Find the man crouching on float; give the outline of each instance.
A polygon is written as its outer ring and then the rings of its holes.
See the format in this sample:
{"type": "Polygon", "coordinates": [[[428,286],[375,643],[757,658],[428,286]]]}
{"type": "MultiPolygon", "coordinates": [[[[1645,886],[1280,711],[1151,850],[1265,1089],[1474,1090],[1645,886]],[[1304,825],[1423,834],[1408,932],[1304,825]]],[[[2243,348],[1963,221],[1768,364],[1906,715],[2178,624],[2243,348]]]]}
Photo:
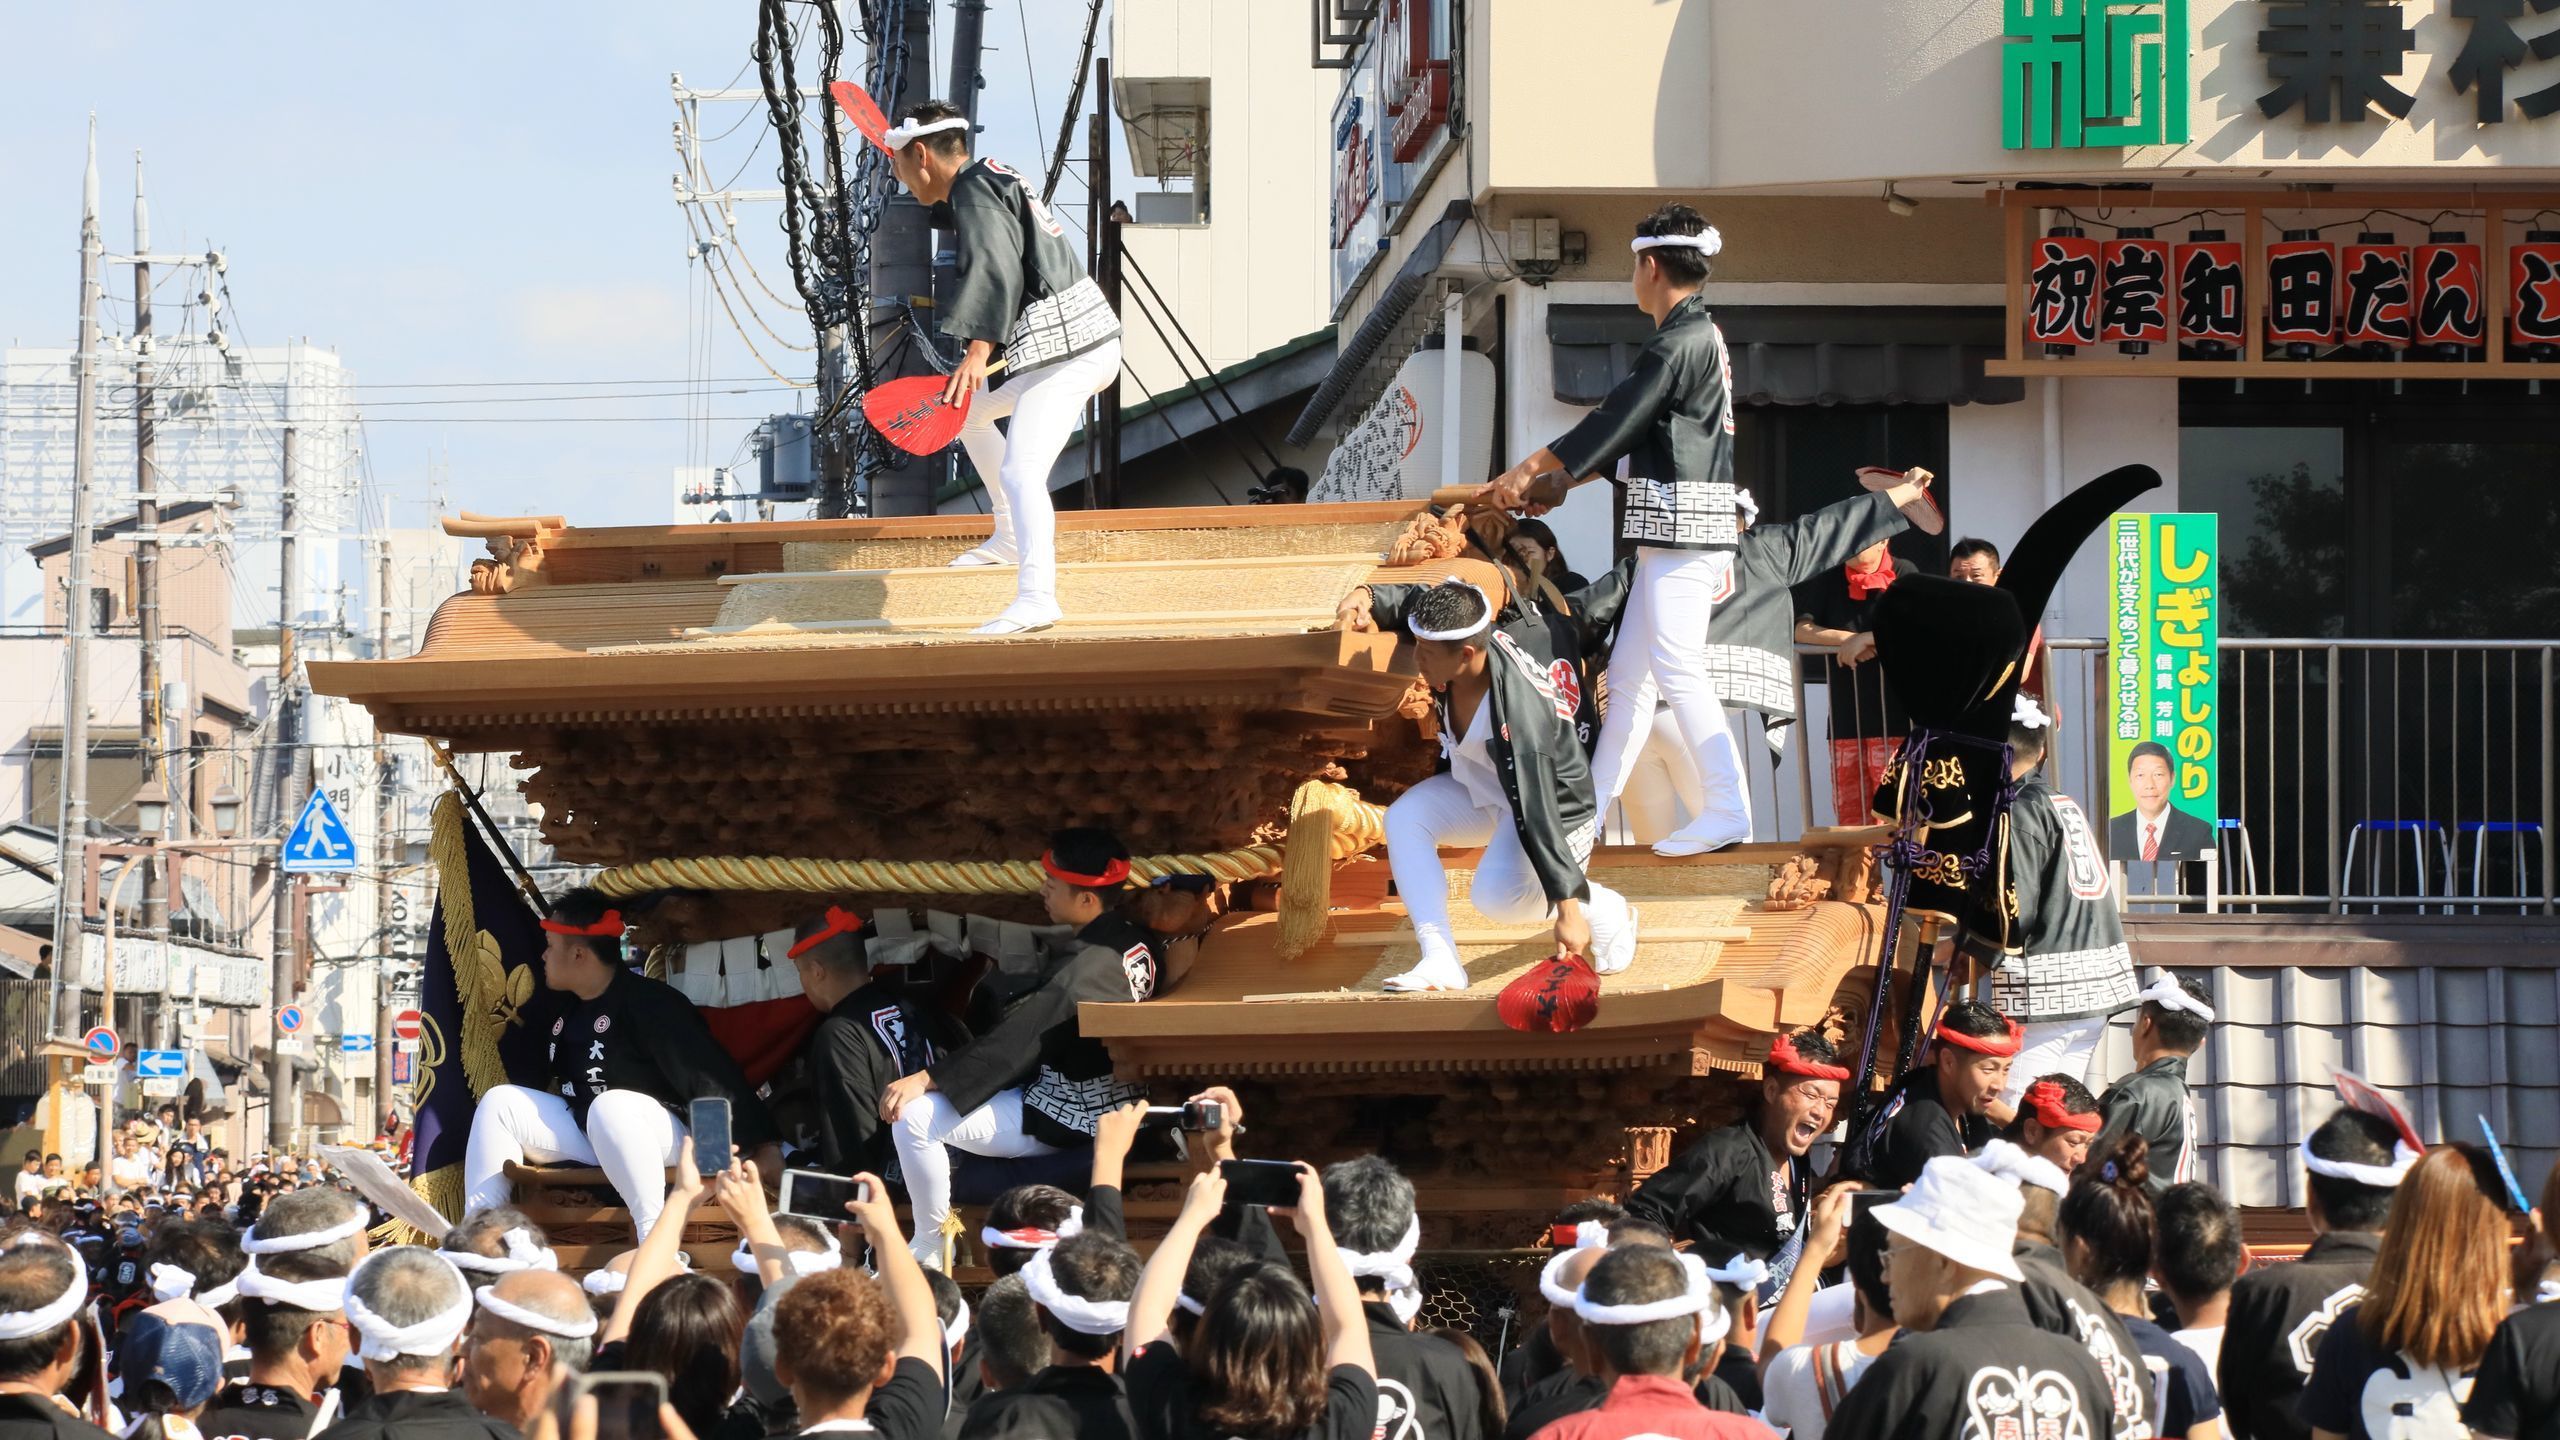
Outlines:
{"type": "Polygon", "coordinates": [[[1387,992],[1464,991],[1471,983],[1450,929],[1448,879],[1438,854],[1440,846],[1484,846],[1470,885],[1470,903],[1486,918],[1505,926],[1552,918],[1558,953],[1585,956],[1600,975],[1623,971],[1636,953],[1637,916],[1621,894],[1587,879],[1584,868],[1598,833],[1599,813],[1576,721],[1578,701],[1569,657],[1547,657],[1548,631],[1534,615],[1500,625],[1493,599],[1472,583],[1451,581],[1430,587],[1381,586],[1355,592],[1341,612],[1344,628],[1401,631],[1413,638],[1417,668],[1433,693],[1446,769],[1413,787],[1387,808],[1385,825],[1391,870],[1421,946],[1420,964],[1382,983],[1387,992]]]}

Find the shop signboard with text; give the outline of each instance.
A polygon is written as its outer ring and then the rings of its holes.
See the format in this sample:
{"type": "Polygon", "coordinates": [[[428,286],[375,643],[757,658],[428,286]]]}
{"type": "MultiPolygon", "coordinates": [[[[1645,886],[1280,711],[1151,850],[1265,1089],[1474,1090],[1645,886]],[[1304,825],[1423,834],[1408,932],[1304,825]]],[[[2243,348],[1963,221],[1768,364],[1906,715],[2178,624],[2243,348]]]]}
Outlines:
{"type": "Polygon", "coordinates": [[[2218,518],[2212,513],[2121,513],[2111,518],[2108,533],[2108,661],[2105,723],[2108,740],[2108,858],[2125,864],[2190,859],[2212,853],[2220,810],[2218,788],[2218,518]]]}
{"type": "Polygon", "coordinates": [[[1378,131],[1382,118],[1374,57],[1366,55],[1346,73],[1345,85],[1333,111],[1331,185],[1328,233],[1331,261],[1332,299],[1338,316],[1343,299],[1354,290],[1383,253],[1382,141],[1378,131]]]}

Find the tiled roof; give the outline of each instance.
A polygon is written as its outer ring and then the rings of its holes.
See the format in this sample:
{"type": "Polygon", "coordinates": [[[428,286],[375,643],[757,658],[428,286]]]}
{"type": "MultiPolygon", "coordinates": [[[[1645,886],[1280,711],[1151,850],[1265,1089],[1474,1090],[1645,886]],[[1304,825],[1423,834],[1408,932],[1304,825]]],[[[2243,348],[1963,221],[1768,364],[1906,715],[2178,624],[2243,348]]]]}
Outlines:
{"type": "MultiPolygon", "coordinates": [[[[2199,1172],[2239,1205],[2294,1207],[2303,1203],[2303,1172],[2293,1149],[2339,1106],[2331,1080],[2334,1069],[2352,1070],[2393,1096],[2429,1141],[2480,1140],[2479,1117],[2495,1128],[2529,1197],[2560,1155],[2560,959],[2546,946],[2519,947],[2512,964],[2338,966],[2310,968],[2239,965],[2175,968],[2207,984],[2216,1013],[2212,1034],[2189,1068],[2203,1140],[2199,1172]]],[[[2093,1075],[2108,1080],[2133,1070],[2129,1012],[2109,1027],[2093,1075]]]]}

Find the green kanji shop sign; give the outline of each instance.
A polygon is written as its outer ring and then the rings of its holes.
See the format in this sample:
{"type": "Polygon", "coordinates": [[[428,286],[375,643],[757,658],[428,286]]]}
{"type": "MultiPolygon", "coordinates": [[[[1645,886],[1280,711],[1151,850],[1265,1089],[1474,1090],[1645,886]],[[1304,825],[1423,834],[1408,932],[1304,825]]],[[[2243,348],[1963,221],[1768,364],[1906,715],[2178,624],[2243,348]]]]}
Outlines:
{"type": "Polygon", "coordinates": [[[2011,149],[2093,148],[2186,143],[2189,139],[2189,36],[2186,0],[2004,0],[2004,41],[2001,52],[2004,147],[2011,149]]]}

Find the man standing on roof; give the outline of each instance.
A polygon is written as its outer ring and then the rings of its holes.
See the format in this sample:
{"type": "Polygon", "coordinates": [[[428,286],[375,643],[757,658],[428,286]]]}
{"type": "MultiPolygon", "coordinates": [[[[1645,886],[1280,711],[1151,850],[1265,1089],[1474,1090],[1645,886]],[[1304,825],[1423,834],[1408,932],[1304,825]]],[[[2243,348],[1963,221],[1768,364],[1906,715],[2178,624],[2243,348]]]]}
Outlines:
{"type": "Polygon", "coordinates": [[[955,566],[1018,565],[1016,600],[976,633],[1000,635],[1044,629],[1062,618],[1056,595],[1054,520],[1048,478],[1088,399],[1111,383],[1121,366],[1120,325],[1106,298],[1082,267],[1056,220],[1023,175],[991,159],[972,159],[968,119],[951,104],[930,100],[904,107],[886,139],[896,177],[930,211],[933,226],[956,237],[956,287],[937,301],[938,334],[965,343],[943,397],[955,406],[985,388],[971,406],[960,439],[990,496],[996,522],[991,539],[952,561],[955,566]],[[986,386],[1001,349],[1005,373],[995,389],[986,386]],[[996,421],[1011,416],[1010,432],[999,434],[996,421]]]}

